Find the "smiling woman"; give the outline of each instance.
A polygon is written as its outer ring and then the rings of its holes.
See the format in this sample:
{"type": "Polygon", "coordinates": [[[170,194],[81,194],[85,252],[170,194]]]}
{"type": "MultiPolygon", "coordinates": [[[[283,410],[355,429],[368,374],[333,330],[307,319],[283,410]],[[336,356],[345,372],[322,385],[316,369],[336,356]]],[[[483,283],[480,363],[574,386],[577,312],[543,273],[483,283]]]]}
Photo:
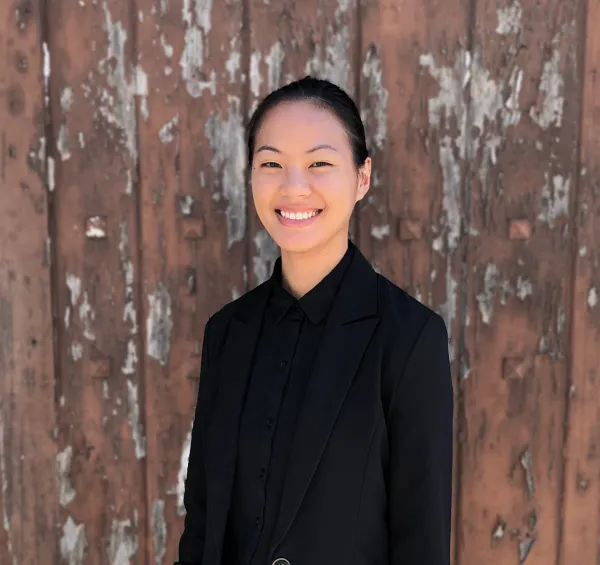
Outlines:
{"type": "Polygon", "coordinates": [[[300,297],[335,266],[346,250],[350,219],[355,205],[368,192],[371,172],[371,160],[368,156],[363,125],[353,102],[345,93],[329,82],[308,77],[277,90],[265,99],[250,122],[248,136],[249,161],[253,199],[259,218],[273,239],[281,249],[284,280],[292,292],[300,297]]]}
{"type": "Polygon", "coordinates": [[[261,102],[248,126],[248,157],[254,205],[260,220],[282,251],[270,279],[212,315],[205,328],[199,395],[195,414],[184,499],[187,514],[179,548],[179,565],[448,565],[450,550],[453,399],[446,328],[441,318],[377,272],[349,239],[349,224],[355,205],[369,190],[371,171],[363,124],[352,100],[337,85],[309,77],[280,88],[261,102]]]}

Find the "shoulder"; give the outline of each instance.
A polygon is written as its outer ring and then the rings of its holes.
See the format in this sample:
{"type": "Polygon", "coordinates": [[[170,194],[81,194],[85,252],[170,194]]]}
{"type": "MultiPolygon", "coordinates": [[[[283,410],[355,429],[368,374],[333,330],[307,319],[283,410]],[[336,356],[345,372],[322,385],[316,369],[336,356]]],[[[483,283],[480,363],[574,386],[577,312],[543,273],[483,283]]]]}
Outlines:
{"type": "Polygon", "coordinates": [[[378,274],[379,280],[378,287],[380,318],[383,335],[382,360],[382,388],[387,413],[398,397],[406,398],[418,403],[420,397],[428,397],[433,389],[439,392],[443,390],[449,391],[448,399],[452,398],[449,356],[449,344],[447,327],[442,316],[410,295],[404,290],[383,276],[378,274]],[[399,394],[400,389],[407,394],[399,394]]]}
{"type": "Polygon", "coordinates": [[[378,274],[378,305],[379,314],[385,324],[397,334],[401,334],[404,340],[414,341],[421,335],[426,326],[433,327],[438,331],[447,333],[444,320],[438,313],[418,300],[403,289],[382,275],[378,274]]]}
{"type": "Polygon", "coordinates": [[[219,308],[215,313],[210,316],[206,324],[206,335],[208,335],[212,347],[216,346],[224,341],[232,319],[240,312],[249,310],[249,306],[253,305],[265,291],[268,284],[268,280],[245,293],[243,295],[219,308]]]}
{"type": "Polygon", "coordinates": [[[378,308],[383,333],[384,353],[390,367],[394,366],[394,372],[407,366],[408,362],[425,351],[430,355],[447,360],[449,343],[446,324],[442,316],[409,294],[403,289],[382,275],[378,274],[378,308]]]}

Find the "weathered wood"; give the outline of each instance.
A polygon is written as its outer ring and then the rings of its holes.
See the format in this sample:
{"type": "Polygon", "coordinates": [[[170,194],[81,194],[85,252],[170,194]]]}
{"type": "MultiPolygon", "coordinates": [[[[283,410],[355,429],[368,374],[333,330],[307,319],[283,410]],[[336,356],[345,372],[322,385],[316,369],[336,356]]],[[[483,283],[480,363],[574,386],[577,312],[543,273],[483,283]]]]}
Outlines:
{"type": "Polygon", "coordinates": [[[500,0],[476,4],[469,72],[469,109],[464,129],[465,155],[469,162],[468,193],[468,255],[466,263],[469,316],[465,327],[464,380],[465,426],[461,453],[460,544],[457,562],[464,565],[486,562],[533,565],[554,562],[558,552],[563,461],[562,456],[567,376],[564,365],[569,352],[570,288],[571,272],[569,198],[577,171],[575,140],[578,136],[580,80],[576,54],[582,35],[577,23],[581,2],[530,0],[510,3],[500,0]]]}
{"type": "MultiPolygon", "coordinates": [[[[319,78],[326,78],[343,88],[352,96],[356,95],[356,74],[355,63],[358,46],[356,39],[356,0],[304,0],[300,2],[289,0],[267,3],[262,0],[249,0],[250,38],[250,112],[254,110],[259,100],[278,87],[310,74],[319,78]]],[[[249,213],[250,263],[250,285],[255,286],[270,276],[274,261],[279,254],[279,250],[262,226],[252,206],[249,213]]]]}
{"type": "Polygon", "coordinates": [[[199,372],[203,330],[208,317],[222,306],[245,291],[246,215],[245,156],[243,126],[247,93],[242,32],[243,5],[239,2],[168,1],[140,0],[138,4],[137,49],[139,66],[147,80],[147,95],[140,109],[139,130],[140,134],[142,278],[143,309],[146,322],[144,365],[148,438],[147,502],[151,519],[146,563],[170,564],[177,559],[177,547],[183,526],[183,497],[199,372]]]}
{"type": "Polygon", "coordinates": [[[598,413],[600,402],[600,214],[600,39],[594,25],[600,21],[600,0],[588,0],[585,15],[587,26],[587,38],[580,37],[578,43],[584,43],[584,59],[580,62],[583,79],[583,106],[581,116],[580,154],[578,171],[574,177],[573,218],[576,243],[571,249],[574,264],[572,302],[569,405],[565,451],[564,505],[562,531],[562,544],[559,565],[568,565],[573,563],[594,564],[598,562],[598,534],[600,526],[599,506],[600,488],[600,455],[598,451],[600,436],[598,413]]]}
{"type": "MultiPolygon", "coordinates": [[[[361,83],[361,112],[366,125],[373,162],[372,189],[360,207],[359,244],[376,268],[444,317],[449,333],[453,374],[459,374],[460,331],[464,320],[461,291],[464,171],[467,165],[461,154],[461,125],[466,116],[468,101],[464,87],[468,64],[466,51],[469,4],[466,0],[454,0],[442,6],[435,2],[380,0],[363,1],[361,15],[362,26],[361,83]]],[[[455,421],[460,411],[459,386],[455,386],[455,421]]],[[[458,469],[455,473],[454,498],[460,495],[458,469]]]]}
{"type": "Polygon", "coordinates": [[[140,334],[141,318],[138,292],[140,277],[136,179],[138,160],[135,99],[139,94],[142,104],[146,93],[145,75],[133,62],[133,26],[128,5],[116,0],[98,2],[53,3],[48,11],[49,51],[52,58],[49,87],[52,138],[48,142],[49,157],[55,164],[55,181],[51,185],[56,247],[56,331],[58,355],[57,383],[60,408],[58,414],[60,537],[57,541],[62,562],[75,564],[146,563],[144,548],[146,526],[145,489],[145,443],[140,334]]]}
{"type": "Polygon", "coordinates": [[[48,63],[46,50],[39,44],[42,33],[40,6],[35,1],[6,2],[0,5],[0,57],[3,63],[0,78],[0,520],[0,563],[25,565],[57,562],[57,517],[58,498],[55,486],[56,446],[54,440],[56,418],[51,291],[51,243],[48,230],[48,203],[46,187],[46,169],[43,72],[48,63]]]}

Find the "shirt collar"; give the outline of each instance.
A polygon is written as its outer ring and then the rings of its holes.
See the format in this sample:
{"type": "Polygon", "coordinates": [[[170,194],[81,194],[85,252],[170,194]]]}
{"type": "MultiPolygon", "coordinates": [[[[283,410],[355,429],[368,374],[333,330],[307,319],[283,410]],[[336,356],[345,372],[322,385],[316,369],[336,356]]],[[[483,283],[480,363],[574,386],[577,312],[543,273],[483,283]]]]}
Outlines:
{"type": "Polygon", "coordinates": [[[301,298],[297,299],[282,286],[281,257],[276,260],[273,271],[273,291],[270,302],[270,306],[274,312],[278,324],[292,307],[298,306],[301,310],[313,324],[318,324],[326,317],[354,253],[354,246],[349,242],[347,251],[338,263],[320,282],[301,298]]]}

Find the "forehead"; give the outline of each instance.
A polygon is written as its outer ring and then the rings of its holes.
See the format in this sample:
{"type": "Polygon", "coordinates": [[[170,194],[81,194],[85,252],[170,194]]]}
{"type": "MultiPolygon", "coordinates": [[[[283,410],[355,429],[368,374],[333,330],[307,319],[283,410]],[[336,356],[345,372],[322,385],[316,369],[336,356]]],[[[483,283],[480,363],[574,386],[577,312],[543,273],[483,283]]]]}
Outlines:
{"type": "Polygon", "coordinates": [[[330,111],[307,101],[281,103],[267,112],[257,133],[256,148],[265,142],[283,151],[297,148],[303,150],[322,144],[329,144],[341,151],[345,149],[350,150],[350,145],[345,129],[337,117],[330,111]]]}

